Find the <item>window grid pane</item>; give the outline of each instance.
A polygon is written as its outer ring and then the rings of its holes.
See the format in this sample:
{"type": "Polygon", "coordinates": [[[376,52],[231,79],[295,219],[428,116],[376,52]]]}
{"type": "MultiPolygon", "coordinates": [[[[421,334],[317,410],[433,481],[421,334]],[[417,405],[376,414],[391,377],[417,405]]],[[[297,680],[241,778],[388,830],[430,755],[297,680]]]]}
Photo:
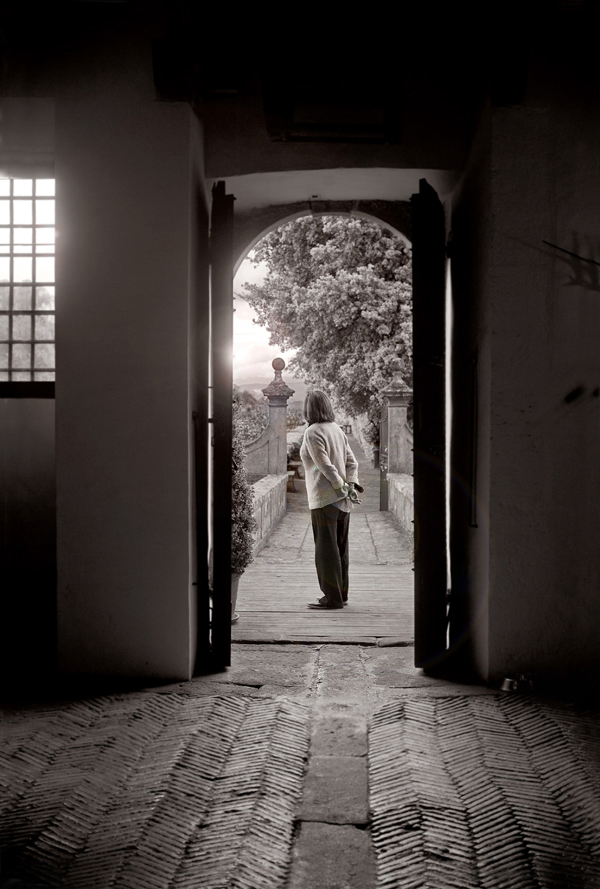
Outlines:
{"type": "Polygon", "coordinates": [[[0,381],[47,381],[55,379],[54,286],[54,180],[42,179],[0,179],[0,381]]]}

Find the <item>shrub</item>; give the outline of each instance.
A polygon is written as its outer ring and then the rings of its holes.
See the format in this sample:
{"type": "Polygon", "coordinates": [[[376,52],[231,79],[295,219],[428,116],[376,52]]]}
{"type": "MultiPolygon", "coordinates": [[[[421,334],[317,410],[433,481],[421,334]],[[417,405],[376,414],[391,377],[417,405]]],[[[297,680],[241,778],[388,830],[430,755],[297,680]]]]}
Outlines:
{"type": "Polygon", "coordinates": [[[292,408],[288,407],[286,419],[287,425],[287,429],[291,430],[303,425],[304,421],[302,410],[296,408],[292,408]]]}
{"type": "Polygon", "coordinates": [[[288,443],[287,454],[287,463],[300,461],[300,453],[301,441],[293,441],[288,443]]]}
{"type": "Polygon", "coordinates": [[[268,406],[265,401],[260,401],[254,397],[251,393],[245,390],[240,390],[236,388],[234,391],[234,399],[238,405],[238,427],[243,443],[247,444],[256,440],[268,425],[269,419],[268,406]]]}
{"type": "Polygon", "coordinates": [[[231,571],[237,573],[242,573],[253,560],[253,553],[254,533],[257,526],[254,516],[254,493],[246,473],[244,462],[244,446],[241,427],[242,409],[238,401],[234,396],[233,411],[232,484],[232,532],[231,571]]]}

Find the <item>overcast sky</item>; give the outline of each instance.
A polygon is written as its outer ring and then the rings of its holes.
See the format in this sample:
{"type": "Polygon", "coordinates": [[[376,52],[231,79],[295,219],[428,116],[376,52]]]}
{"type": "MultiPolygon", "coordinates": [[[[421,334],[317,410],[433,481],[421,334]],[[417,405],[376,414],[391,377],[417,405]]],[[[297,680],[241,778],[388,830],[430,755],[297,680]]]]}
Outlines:
{"type": "MultiPolygon", "coordinates": [[[[234,382],[240,385],[247,383],[264,382],[264,386],[273,379],[274,372],[270,362],[281,355],[287,363],[294,353],[292,352],[283,353],[278,347],[269,345],[269,335],[265,328],[253,322],[255,315],[254,310],[240,296],[243,283],[259,283],[264,277],[266,270],[265,264],[255,267],[247,257],[241,265],[234,279],[234,309],[234,353],[233,370],[234,382]]],[[[283,379],[296,390],[294,400],[304,397],[304,387],[299,381],[295,387],[293,379],[283,370],[283,379]]]]}

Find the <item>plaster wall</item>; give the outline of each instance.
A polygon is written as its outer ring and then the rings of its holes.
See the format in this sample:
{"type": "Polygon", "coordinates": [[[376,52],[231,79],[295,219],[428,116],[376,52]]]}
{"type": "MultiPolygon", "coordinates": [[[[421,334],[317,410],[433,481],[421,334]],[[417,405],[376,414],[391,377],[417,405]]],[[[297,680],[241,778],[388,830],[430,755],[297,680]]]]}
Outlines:
{"type": "Polygon", "coordinates": [[[233,54],[232,65],[237,91],[213,95],[204,108],[207,125],[207,172],[210,177],[240,176],[261,172],[279,172],[372,167],[396,169],[434,168],[453,171],[464,164],[468,118],[465,106],[479,87],[473,76],[472,10],[438,8],[433,16],[418,4],[405,4],[402,10],[402,33],[384,26],[379,15],[342,16],[331,10],[332,21],[327,24],[328,10],[320,9],[319,38],[311,21],[298,21],[277,38],[255,30],[250,41],[247,28],[233,54]],[[341,108],[330,108],[338,95],[345,105],[349,99],[337,90],[338,80],[349,81],[356,77],[359,92],[368,85],[372,107],[388,92],[402,91],[402,134],[397,144],[365,144],[361,142],[270,141],[265,122],[262,87],[270,85],[285,95],[297,95],[316,79],[324,106],[318,109],[319,121],[326,121],[329,112],[338,120],[341,108]],[[335,39],[319,39],[321,34],[335,35],[335,39]]]}
{"type": "Polygon", "coordinates": [[[188,353],[189,243],[192,174],[190,170],[191,114],[189,107],[98,96],[93,99],[61,98],[56,104],[57,252],[57,353],[58,629],[59,665],[66,671],[182,678],[189,678],[193,654],[190,562],[188,353]]]}
{"type": "Polygon", "coordinates": [[[1,97],[0,102],[0,177],[21,177],[25,178],[33,176],[53,178],[54,172],[54,101],[49,98],[25,97],[1,97]]]}
{"type": "Polygon", "coordinates": [[[598,457],[600,363],[598,353],[600,310],[597,267],[544,245],[543,240],[598,261],[598,206],[600,198],[598,84],[571,82],[555,68],[531,83],[529,100],[520,108],[494,110],[492,125],[492,190],[495,221],[490,269],[491,307],[491,437],[490,524],[496,545],[490,597],[490,676],[518,670],[548,673],[599,667],[600,609],[600,551],[596,543],[600,532],[600,464],[598,457]]]}
{"type": "Polygon", "coordinates": [[[0,597],[0,666],[5,690],[18,683],[52,671],[55,662],[56,618],[56,500],[54,462],[54,432],[55,406],[52,398],[1,398],[0,403],[0,577],[2,593],[0,597]]]}
{"type": "Polygon", "coordinates": [[[597,208],[600,197],[598,86],[594,79],[579,79],[556,63],[542,64],[539,58],[532,62],[526,100],[521,106],[484,108],[463,182],[452,198],[452,254],[454,317],[452,380],[453,418],[451,508],[452,605],[454,641],[481,677],[492,681],[519,670],[548,675],[598,669],[600,626],[600,552],[596,544],[600,528],[600,466],[597,456],[600,402],[600,368],[597,343],[600,330],[598,267],[543,244],[544,240],[598,262],[597,208]]]}

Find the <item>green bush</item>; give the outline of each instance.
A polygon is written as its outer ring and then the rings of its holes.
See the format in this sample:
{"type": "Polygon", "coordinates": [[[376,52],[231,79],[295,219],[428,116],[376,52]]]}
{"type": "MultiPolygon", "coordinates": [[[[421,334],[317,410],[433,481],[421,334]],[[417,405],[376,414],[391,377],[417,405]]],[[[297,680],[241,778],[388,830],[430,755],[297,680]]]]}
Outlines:
{"type": "Polygon", "coordinates": [[[294,441],[288,444],[287,453],[287,460],[288,464],[291,462],[296,462],[301,460],[300,455],[301,441],[294,441]]]}
{"type": "Polygon", "coordinates": [[[253,490],[246,473],[244,462],[244,448],[241,427],[241,417],[242,411],[238,400],[234,396],[233,409],[232,484],[232,534],[231,567],[232,572],[241,574],[253,560],[253,536],[257,526],[254,516],[254,497],[253,490]]]}
{"type": "Polygon", "coordinates": [[[244,445],[256,440],[262,433],[267,426],[269,421],[268,406],[265,400],[259,400],[250,392],[234,385],[234,402],[238,404],[238,428],[244,445]]]}

